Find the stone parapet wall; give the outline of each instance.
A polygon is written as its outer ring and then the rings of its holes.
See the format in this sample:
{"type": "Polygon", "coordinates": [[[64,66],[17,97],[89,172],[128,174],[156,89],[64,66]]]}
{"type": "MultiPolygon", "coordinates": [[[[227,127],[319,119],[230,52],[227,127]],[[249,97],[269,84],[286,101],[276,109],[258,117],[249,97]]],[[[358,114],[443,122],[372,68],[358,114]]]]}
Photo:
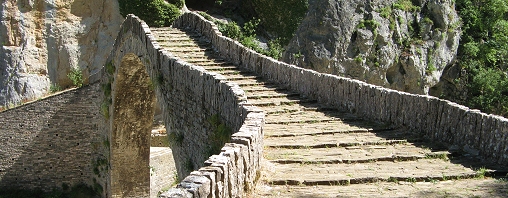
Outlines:
{"type": "Polygon", "coordinates": [[[0,113],[0,189],[22,189],[29,190],[38,188],[48,192],[54,189],[60,189],[64,186],[70,187],[82,183],[92,186],[99,175],[94,172],[97,167],[96,160],[104,157],[107,145],[99,129],[103,123],[102,116],[98,110],[97,106],[100,101],[100,88],[97,84],[59,93],[0,113]]]}
{"type": "Polygon", "coordinates": [[[351,79],[318,72],[301,68],[281,62],[260,54],[243,46],[238,42],[226,37],[222,36],[215,25],[198,14],[190,12],[184,14],[175,22],[175,26],[187,26],[200,32],[211,40],[213,45],[222,55],[241,67],[247,69],[275,82],[286,85],[291,89],[309,98],[316,99],[321,103],[334,107],[347,110],[365,119],[377,120],[388,123],[396,127],[404,127],[416,133],[422,134],[431,139],[452,145],[472,154],[477,154],[485,158],[501,164],[508,164],[508,119],[494,115],[489,115],[449,101],[430,96],[413,94],[392,90],[351,79]]]}

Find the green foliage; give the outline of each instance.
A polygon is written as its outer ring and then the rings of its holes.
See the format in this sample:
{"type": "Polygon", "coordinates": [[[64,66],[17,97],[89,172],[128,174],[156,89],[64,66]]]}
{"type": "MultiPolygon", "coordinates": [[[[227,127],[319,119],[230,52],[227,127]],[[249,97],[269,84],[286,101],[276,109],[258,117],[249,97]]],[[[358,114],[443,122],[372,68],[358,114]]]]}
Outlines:
{"type": "Polygon", "coordinates": [[[183,8],[183,7],[185,3],[185,1],[183,0],[166,0],[166,2],[167,2],[174,5],[178,8],[180,9],[183,8]]]}
{"type": "Polygon", "coordinates": [[[277,39],[275,40],[271,40],[268,45],[269,49],[267,50],[262,51],[261,53],[265,55],[269,56],[275,59],[279,59],[282,57],[282,53],[284,49],[283,48],[281,42],[282,41],[277,39]]]}
{"type": "Polygon", "coordinates": [[[213,129],[213,131],[210,137],[210,154],[219,154],[224,144],[230,141],[232,133],[232,130],[221,121],[220,116],[216,114],[216,115],[211,116],[208,120],[209,125],[210,124],[213,129]]]}
{"type": "Polygon", "coordinates": [[[258,27],[261,21],[260,19],[253,19],[248,22],[244,24],[243,31],[244,35],[248,37],[255,37],[256,35],[256,30],[258,27]]]}
{"type": "Polygon", "coordinates": [[[380,23],[374,20],[361,20],[359,24],[358,23],[357,28],[361,29],[366,28],[370,29],[374,31],[380,26],[380,23]]]}
{"type": "Polygon", "coordinates": [[[431,25],[435,24],[434,23],[429,17],[425,17],[423,20],[423,23],[431,25]]]}
{"type": "Polygon", "coordinates": [[[199,14],[205,18],[206,19],[210,21],[215,21],[209,14],[205,12],[199,11],[198,14],[199,14]]]}
{"type": "Polygon", "coordinates": [[[181,146],[183,142],[184,138],[184,135],[179,133],[175,131],[176,132],[172,132],[168,134],[168,140],[169,138],[170,145],[176,145],[181,146]]]}
{"type": "Polygon", "coordinates": [[[107,63],[105,67],[106,68],[106,72],[111,75],[113,75],[115,71],[115,67],[113,63],[113,61],[111,61],[107,63]]]}
{"type": "Polygon", "coordinates": [[[54,83],[55,84],[51,84],[50,87],[50,93],[53,93],[61,91],[62,89],[58,84],[54,83]]]}
{"type": "Polygon", "coordinates": [[[139,17],[146,22],[149,26],[153,27],[170,26],[173,21],[180,15],[179,7],[183,6],[183,0],[173,0],[168,3],[164,0],[119,0],[120,13],[124,16],[129,14],[133,14],[139,17]],[[175,4],[170,4],[172,2],[175,4]]]}
{"type": "Polygon", "coordinates": [[[82,87],[83,85],[83,75],[80,69],[78,68],[71,68],[70,74],[69,72],[67,75],[67,76],[72,82],[74,86],[78,87],[82,87]]]}
{"type": "Polygon", "coordinates": [[[236,22],[234,22],[224,23],[219,21],[215,21],[215,22],[217,25],[219,30],[223,35],[233,39],[240,40],[243,36],[241,29],[236,22]]]}
{"type": "Polygon", "coordinates": [[[401,10],[408,12],[416,12],[421,10],[422,9],[418,6],[413,5],[412,1],[410,0],[398,0],[397,2],[392,5],[394,9],[398,9],[401,10]]]}
{"type": "Polygon", "coordinates": [[[468,72],[468,78],[464,78],[467,83],[467,103],[474,108],[478,108],[485,112],[508,116],[508,92],[507,88],[508,82],[506,74],[508,66],[508,1],[504,0],[456,0],[456,8],[463,24],[458,56],[459,64],[468,72]]]}
{"type": "Polygon", "coordinates": [[[480,67],[482,68],[471,70],[472,79],[468,85],[470,98],[469,106],[474,108],[478,108],[488,113],[492,113],[504,116],[508,116],[508,79],[507,74],[499,69],[495,68],[484,68],[480,67]]]}
{"type": "Polygon", "coordinates": [[[393,9],[392,11],[391,7],[387,6],[389,7],[384,7],[378,10],[377,10],[380,14],[381,17],[389,19],[388,18],[392,15],[393,9]]]}
{"type": "Polygon", "coordinates": [[[286,0],[282,1],[266,0],[252,0],[252,2],[254,9],[257,13],[261,21],[260,25],[261,25],[271,34],[276,35],[280,40],[280,44],[287,45],[297,29],[307,12],[309,4],[308,5],[308,0],[286,0]]]}
{"type": "Polygon", "coordinates": [[[363,58],[361,56],[357,56],[354,58],[355,62],[360,63],[361,63],[363,62],[363,58]]]}
{"type": "Polygon", "coordinates": [[[208,14],[204,13],[199,13],[206,18],[208,17],[215,23],[216,23],[221,33],[226,36],[239,41],[243,45],[262,54],[272,57],[272,58],[279,59],[282,55],[283,48],[281,43],[281,39],[276,39],[269,41],[268,45],[268,49],[264,49],[259,46],[259,43],[256,38],[256,30],[260,22],[260,19],[254,19],[244,24],[244,27],[242,28],[235,22],[224,23],[217,20],[213,20],[208,14]]]}
{"type": "Polygon", "coordinates": [[[429,75],[433,73],[433,72],[437,70],[437,69],[433,63],[431,61],[430,64],[429,62],[426,70],[426,74],[429,75]]]}

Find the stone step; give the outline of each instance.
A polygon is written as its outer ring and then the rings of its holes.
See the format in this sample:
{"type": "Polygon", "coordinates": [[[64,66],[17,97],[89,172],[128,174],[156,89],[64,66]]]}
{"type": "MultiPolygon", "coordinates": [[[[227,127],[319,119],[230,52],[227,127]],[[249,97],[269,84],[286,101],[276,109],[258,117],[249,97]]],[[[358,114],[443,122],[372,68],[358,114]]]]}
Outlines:
{"type": "Polygon", "coordinates": [[[164,49],[170,52],[175,55],[181,53],[201,52],[213,51],[212,49],[196,48],[187,48],[169,47],[164,47],[164,49]]]}
{"type": "Polygon", "coordinates": [[[264,138],[264,144],[266,147],[279,148],[289,148],[293,149],[298,148],[322,148],[345,147],[357,146],[374,145],[386,145],[403,144],[408,143],[408,139],[412,142],[417,142],[421,140],[421,138],[409,135],[395,133],[391,134],[386,134],[383,136],[379,136],[373,133],[337,133],[333,134],[329,134],[310,136],[300,136],[270,137],[264,138]]]}
{"type": "Polygon", "coordinates": [[[338,164],[279,164],[274,167],[274,171],[268,179],[269,183],[275,185],[343,185],[369,183],[373,183],[383,181],[388,181],[395,182],[399,181],[418,182],[424,181],[429,182],[435,180],[439,181],[451,179],[472,178],[476,177],[478,173],[474,170],[459,164],[449,162],[451,161],[440,159],[420,159],[413,161],[378,161],[366,163],[338,164]]]}
{"type": "Polygon", "coordinates": [[[257,76],[248,75],[244,75],[237,73],[239,74],[225,75],[223,76],[229,81],[233,81],[248,80],[250,79],[255,80],[260,78],[257,76]]]}
{"type": "Polygon", "coordinates": [[[236,66],[230,66],[230,65],[226,63],[221,66],[222,65],[205,65],[201,64],[199,65],[205,68],[205,69],[209,71],[213,71],[219,73],[229,71],[238,71],[236,66]]]}
{"type": "Polygon", "coordinates": [[[286,91],[287,89],[279,87],[280,86],[272,85],[265,85],[267,86],[262,86],[246,87],[242,89],[246,92],[255,92],[272,91],[286,91]]]}
{"type": "Polygon", "coordinates": [[[264,129],[265,131],[265,137],[283,137],[306,136],[323,135],[327,134],[344,133],[360,133],[377,131],[390,130],[391,128],[387,126],[383,126],[378,124],[373,123],[369,123],[361,120],[353,121],[336,120],[327,122],[305,123],[295,123],[287,125],[277,124],[266,124],[264,129]]]}
{"type": "Polygon", "coordinates": [[[353,116],[345,117],[346,114],[340,112],[334,111],[300,111],[296,112],[287,112],[275,114],[269,114],[265,117],[267,124],[276,124],[299,123],[303,122],[308,123],[313,123],[313,121],[318,122],[326,122],[338,120],[346,120],[350,121],[357,120],[361,120],[359,117],[353,116]]]}
{"type": "Polygon", "coordinates": [[[247,92],[246,93],[246,94],[248,98],[249,99],[253,98],[251,99],[257,98],[255,99],[268,98],[277,98],[292,97],[299,96],[299,94],[297,93],[281,93],[269,90],[265,91],[247,92]]]}
{"type": "Polygon", "coordinates": [[[304,103],[308,103],[315,102],[315,100],[309,99],[301,99],[298,97],[286,97],[282,98],[254,98],[248,99],[249,102],[254,105],[260,107],[275,106],[286,105],[290,105],[304,103]]]}
{"type": "Polygon", "coordinates": [[[179,47],[186,48],[194,48],[197,46],[195,45],[200,45],[205,46],[205,49],[207,49],[209,44],[205,43],[201,43],[187,42],[174,42],[170,43],[162,42],[164,43],[159,43],[160,46],[166,48],[177,48],[175,47],[181,48],[179,47]]]}
{"type": "Polygon", "coordinates": [[[269,160],[273,163],[290,164],[288,163],[311,164],[329,164],[352,163],[363,163],[379,161],[412,161],[420,159],[440,159],[447,160],[450,153],[447,151],[432,151],[431,149],[418,147],[410,143],[405,144],[385,145],[366,145],[341,147],[306,149],[289,149],[268,147],[263,151],[265,159],[269,160]]]}
{"type": "Polygon", "coordinates": [[[213,63],[223,63],[225,62],[224,59],[212,59],[212,60],[208,58],[198,58],[194,59],[186,59],[186,62],[193,63],[201,65],[202,64],[209,65],[213,63]]]}
{"type": "Polygon", "coordinates": [[[262,81],[258,79],[242,79],[244,80],[239,80],[235,81],[242,89],[246,87],[266,86],[270,86],[274,84],[270,83],[267,82],[263,81],[262,81]]]}
{"type": "Polygon", "coordinates": [[[504,182],[492,179],[471,178],[473,179],[449,180],[441,181],[435,180],[428,182],[408,182],[404,181],[394,182],[381,182],[362,184],[325,186],[321,185],[315,186],[306,186],[302,185],[296,186],[260,186],[253,197],[276,198],[312,197],[316,198],[335,197],[381,197],[385,198],[398,197],[432,198],[445,197],[504,197],[508,192],[508,185],[504,182]]]}

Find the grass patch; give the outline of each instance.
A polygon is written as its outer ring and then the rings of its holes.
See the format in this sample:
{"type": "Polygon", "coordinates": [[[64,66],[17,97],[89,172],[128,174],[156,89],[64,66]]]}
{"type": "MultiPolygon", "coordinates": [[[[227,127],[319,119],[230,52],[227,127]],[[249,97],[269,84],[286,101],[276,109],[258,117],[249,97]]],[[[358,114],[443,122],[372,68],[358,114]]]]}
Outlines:
{"type": "Polygon", "coordinates": [[[480,179],[484,179],[486,177],[487,169],[484,167],[482,167],[477,170],[476,171],[476,178],[480,179]]]}
{"type": "Polygon", "coordinates": [[[61,91],[62,89],[58,84],[54,83],[50,85],[50,93],[55,93],[61,91]]]}
{"type": "Polygon", "coordinates": [[[184,135],[182,134],[177,133],[179,132],[173,131],[175,132],[170,132],[168,135],[169,141],[171,146],[172,145],[176,145],[181,146],[183,142],[184,138],[184,135]]]}
{"type": "Polygon", "coordinates": [[[210,134],[209,141],[210,139],[209,155],[219,154],[221,150],[225,143],[229,142],[231,139],[232,131],[221,119],[220,115],[217,114],[212,116],[207,120],[213,130],[211,136],[210,134]]]}

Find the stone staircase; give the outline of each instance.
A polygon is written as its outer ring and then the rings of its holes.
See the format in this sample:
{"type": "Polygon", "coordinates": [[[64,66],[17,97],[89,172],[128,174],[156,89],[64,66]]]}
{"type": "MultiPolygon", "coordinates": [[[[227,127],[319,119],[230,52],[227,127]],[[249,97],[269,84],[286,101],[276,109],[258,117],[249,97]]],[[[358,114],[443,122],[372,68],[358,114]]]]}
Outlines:
{"type": "Polygon", "coordinates": [[[490,197],[502,197],[508,195],[508,183],[483,176],[507,173],[485,163],[464,155],[437,143],[428,141],[402,128],[391,128],[387,125],[359,118],[349,113],[323,106],[283,87],[265,80],[248,71],[239,70],[236,66],[221,58],[213,49],[209,41],[193,31],[167,28],[152,28],[152,32],[161,46],[174,55],[190,63],[204,67],[208,71],[220,73],[228,80],[239,84],[247,94],[249,102],[263,109],[267,113],[264,131],[264,160],[261,180],[256,191],[248,196],[257,197],[366,197],[374,196],[389,197],[443,197],[448,196],[469,197],[473,196],[490,197]]]}

